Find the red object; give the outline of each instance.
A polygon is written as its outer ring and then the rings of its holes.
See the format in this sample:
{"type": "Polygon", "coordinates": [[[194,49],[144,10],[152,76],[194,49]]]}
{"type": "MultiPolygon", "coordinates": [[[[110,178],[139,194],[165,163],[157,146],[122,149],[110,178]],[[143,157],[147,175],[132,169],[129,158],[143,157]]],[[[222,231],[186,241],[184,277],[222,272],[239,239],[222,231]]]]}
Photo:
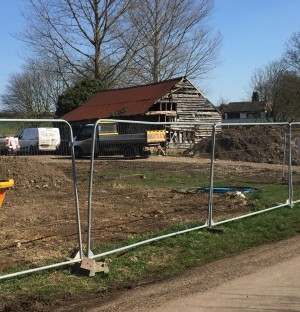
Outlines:
{"type": "Polygon", "coordinates": [[[59,118],[69,121],[75,121],[105,118],[111,117],[113,113],[122,110],[121,116],[131,116],[144,114],[157,100],[164,96],[178,83],[184,78],[182,77],[165,81],[158,83],[132,87],[128,88],[105,91],[98,92],[90,99],[81,106],[62,116],[59,118]]]}

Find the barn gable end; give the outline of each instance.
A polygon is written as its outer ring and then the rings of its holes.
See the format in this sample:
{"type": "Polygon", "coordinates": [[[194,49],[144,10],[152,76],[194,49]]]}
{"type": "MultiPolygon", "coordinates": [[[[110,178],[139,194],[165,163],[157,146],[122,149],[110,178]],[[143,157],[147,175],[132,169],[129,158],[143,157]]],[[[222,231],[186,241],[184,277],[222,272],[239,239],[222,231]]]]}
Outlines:
{"type": "MultiPolygon", "coordinates": [[[[215,123],[219,123],[222,119],[220,111],[207,99],[203,95],[187,78],[184,78],[179,82],[164,96],[157,101],[149,110],[145,115],[150,116],[157,116],[157,121],[166,122],[186,122],[215,123]]],[[[211,134],[212,127],[203,125],[198,126],[192,125],[180,125],[176,126],[170,126],[168,134],[168,143],[170,148],[188,148],[199,142],[204,137],[210,136],[211,134]]]]}

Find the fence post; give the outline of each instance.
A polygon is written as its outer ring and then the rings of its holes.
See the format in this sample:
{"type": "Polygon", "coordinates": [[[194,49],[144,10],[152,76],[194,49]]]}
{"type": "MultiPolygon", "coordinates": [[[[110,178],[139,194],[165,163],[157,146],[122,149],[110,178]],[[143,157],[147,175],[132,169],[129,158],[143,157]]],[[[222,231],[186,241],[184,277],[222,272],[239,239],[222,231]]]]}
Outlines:
{"type": "Polygon", "coordinates": [[[208,227],[211,227],[213,224],[214,223],[212,218],[213,208],[213,184],[214,172],[214,168],[215,148],[215,142],[216,130],[216,126],[214,123],[212,131],[212,147],[211,158],[210,177],[209,195],[208,202],[207,218],[206,225],[207,223],[208,227]]]}
{"type": "Polygon", "coordinates": [[[71,141],[70,144],[72,163],[72,170],[73,180],[73,184],[75,199],[76,213],[77,225],[78,235],[79,251],[79,255],[82,260],[83,256],[82,238],[82,234],[80,216],[79,206],[78,191],[77,181],[76,166],[75,161],[74,144],[73,131],[71,125],[67,122],[65,122],[68,126],[70,130],[71,141]]]}
{"type": "Polygon", "coordinates": [[[292,130],[292,126],[293,125],[289,124],[289,138],[288,142],[289,152],[289,157],[288,168],[289,166],[288,173],[288,184],[289,194],[288,203],[291,208],[293,205],[293,192],[292,175],[292,143],[291,145],[292,137],[292,133],[291,128],[292,130]]]}
{"type": "Polygon", "coordinates": [[[92,140],[91,152],[90,161],[90,173],[89,184],[88,205],[88,211],[87,238],[87,257],[89,258],[93,256],[93,254],[91,250],[91,228],[92,216],[91,218],[92,212],[92,203],[91,205],[92,199],[92,193],[93,181],[94,163],[96,135],[96,130],[100,121],[101,120],[97,120],[94,125],[92,140]]]}

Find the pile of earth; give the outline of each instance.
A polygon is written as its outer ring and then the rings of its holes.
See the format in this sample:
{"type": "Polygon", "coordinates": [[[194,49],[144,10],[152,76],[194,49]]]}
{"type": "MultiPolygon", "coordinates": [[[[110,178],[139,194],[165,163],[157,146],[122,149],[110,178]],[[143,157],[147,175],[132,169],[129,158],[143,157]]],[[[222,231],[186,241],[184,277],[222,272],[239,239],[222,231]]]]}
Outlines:
{"type": "Polygon", "coordinates": [[[13,157],[2,156],[4,157],[0,157],[0,180],[14,179],[15,183],[14,185],[14,189],[25,189],[32,188],[37,189],[42,188],[46,189],[50,188],[61,189],[62,187],[66,188],[66,185],[72,185],[72,181],[71,176],[67,176],[63,171],[58,170],[58,168],[51,166],[51,164],[44,163],[42,157],[41,160],[38,156],[34,157],[11,156],[13,157]]]}
{"type": "MultiPolygon", "coordinates": [[[[216,134],[215,147],[215,159],[252,162],[257,163],[264,163],[277,164],[288,163],[288,136],[285,128],[276,126],[249,126],[245,127],[240,126],[238,127],[233,127],[223,128],[221,132],[216,134]]],[[[209,158],[211,157],[212,147],[212,142],[211,138],[205,138],[198,143],[194,147],[189,149],[184,152],[185,155],[193,155],[194,157],[209,158]]],[[[297,165],[300,163],[298,159],[297,148],[297,137],[292,138],[292,164],[297,165]]]]}

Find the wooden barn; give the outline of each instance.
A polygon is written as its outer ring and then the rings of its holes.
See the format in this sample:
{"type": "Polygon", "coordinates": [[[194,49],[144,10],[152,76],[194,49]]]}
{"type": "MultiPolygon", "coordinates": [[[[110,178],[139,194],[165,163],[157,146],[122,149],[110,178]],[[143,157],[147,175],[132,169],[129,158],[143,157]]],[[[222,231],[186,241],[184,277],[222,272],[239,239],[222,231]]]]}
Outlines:
{"type": "MultiPolygon", "coordinates": [[[[85,103],[76,109],[60,117],[69,122],[83,125],[89,122],[93,122],[101,118],[106,118],[155,122],[185,122],[220,123],[222,118],[219,110],[207,99],[203,95],[185,76],[153,84],[143,85],[120,89],[115,89],[107,91],[102,91],[97,93],[85,103]]],[[[203,126],[188,125],[173,125],[167,127],[167,144],[169,148],[188,148],[211,134],[211,127],[203,126]]]]}

